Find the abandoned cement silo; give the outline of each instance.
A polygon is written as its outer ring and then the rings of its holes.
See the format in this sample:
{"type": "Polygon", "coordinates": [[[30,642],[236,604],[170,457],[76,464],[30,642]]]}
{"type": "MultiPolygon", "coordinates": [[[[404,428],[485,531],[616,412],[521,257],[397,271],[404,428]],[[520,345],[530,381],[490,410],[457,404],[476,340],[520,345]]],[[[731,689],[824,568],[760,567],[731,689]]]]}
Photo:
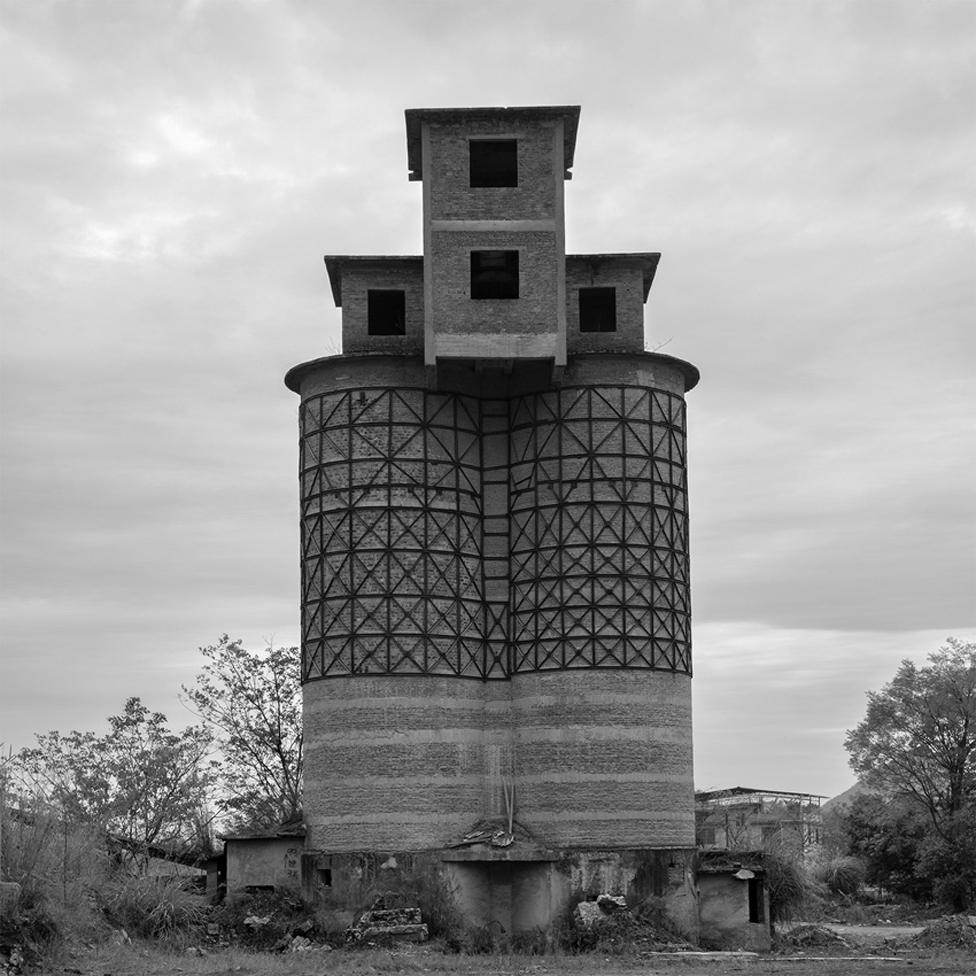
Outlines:
{"type": "Polygon", "coordinates": [[[573,163],[579,107],[408,109],[406,120],[409,179],[423,181],[423,256],[330,256],[325,259],[335,301],[342,309],[343,353],[296,365],[285,381],[299,395],[307,880],[330,886],[339,902],[420,863],[437,866],[470,920],[512,933],[547,925],[572,893],[596,890],[663,897],[686,930],[697,927],[691,872],[694,838],[691,726],[691,662],[684,394],[699,380],[696,368],[678,359],[644,351],[643,309],[658,265],[658,253],[565,254],[563,189],[573,163]]]}

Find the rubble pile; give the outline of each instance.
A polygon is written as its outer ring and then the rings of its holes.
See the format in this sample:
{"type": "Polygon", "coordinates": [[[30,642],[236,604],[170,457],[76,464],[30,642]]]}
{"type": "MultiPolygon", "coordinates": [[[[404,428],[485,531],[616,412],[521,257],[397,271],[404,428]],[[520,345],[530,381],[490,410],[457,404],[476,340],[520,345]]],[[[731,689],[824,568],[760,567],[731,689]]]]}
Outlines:
{"type": "Polygon", "coordinates": [[[942,949],[967,949],[976,953],[976,916],[954,915],[942,917],[923,929],[923,931],[907,940],[904,944],[912,947],[942,949]]]}
{"type": "Polygon", "coordinates": [[[570,947],[577,951],[595,949],[602,951],[622,950],[629,947],[638,951],[685,951],[695,948],[678,934],[671,923],[662,917],[653,917],[639,908],[636,914],[628,907],[625,897],[621,895],[601,894],[594,900],[581,901],[574,907],[573,920],[578,933],[570,947]]]}
{"type": "Polygon", "coordinates": [[[367,942],[377,940],[385,940],[415,942],[422,942],[428,939],[428,927],[422,920],[420,908],[415,907],[386,909],[382,897],[377,899],[373,906],[361,916],[346,932],[347,941],[356,942],[367,942]]]}

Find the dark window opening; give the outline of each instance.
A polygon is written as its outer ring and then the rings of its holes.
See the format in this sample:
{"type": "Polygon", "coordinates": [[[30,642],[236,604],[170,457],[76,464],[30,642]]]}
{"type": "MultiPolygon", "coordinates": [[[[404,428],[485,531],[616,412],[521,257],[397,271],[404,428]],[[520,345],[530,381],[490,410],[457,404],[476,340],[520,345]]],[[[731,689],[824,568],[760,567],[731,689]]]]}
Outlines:
{"type": "Polygon", "coordinates": [[[375,336],[390,336],[405,335],[405,292],[401,290],[382,289],[384,290],[370,289],[367,294],[368,304],[368,334],[375,336]]]}
{"type": "Polygon", "coordinates": [[[490,250],[492,251],[471,251],[471,299],[517,299],[519,295],[519,251],[490,250]]]}
{"type": "Polygon", "coordinates": [[[475,188],[492,187],[518,187],[518,164],[517,139],[476,140],[469,141],[469,160],[470,186],[475,188]]]}
{"type": "Polygon", "coordinates": [[[757,876],[748,880],[749,919],[750,923],[760,923],[764,921],[764,892],[762,879],[757,876]]]}
{"type": "Polygon", "coordinates": [[[581,332],[616,332],[616,289],[612,287],[579,288],[579,319],[581,332]]]}
{"type": "Polygon", "coordinates": [[[327,887],[332,887],[332,869],[321,869],[317,869],[318,877],[320,885],[327,887]]]}

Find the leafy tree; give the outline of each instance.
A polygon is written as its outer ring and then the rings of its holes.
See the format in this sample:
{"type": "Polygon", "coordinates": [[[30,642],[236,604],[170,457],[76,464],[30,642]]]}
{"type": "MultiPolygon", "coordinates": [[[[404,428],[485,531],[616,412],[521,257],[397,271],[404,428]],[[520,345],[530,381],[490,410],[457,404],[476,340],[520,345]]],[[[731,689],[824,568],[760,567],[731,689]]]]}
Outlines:
{"type": "Polygon", "coordinates": [[[110,732],[106,735],[74,731],[64,734],[54,731],[36,736],[37,746],[21,750],[17,757],[19,779],[58,808],[66,824],[84,824],[108,833],[131,854],[146,854],[151,846],[188,849],[199,840],[201,813],[210,781],[210,735],[203,727],[189,727],[177,733],[168,728],[165,714],[150,711],[137,696],[127,700],[121,714],[109,717],[110,732]]]}
{"type": "Polygon", "coordinates": [[[917,870],[932,883],[936,894],[951,901],[959,911],[976,898],[976,746],[976,644],[949,638],[946,645],[928,657],[928,665],[921,667],[904,660],[892,680],[878,692],[869,693],[866,717],[845,738],[852,768],[867,785],[877,790],[886,798],[900,799],[924,814],[928,828],[917,849],[917,870]]]}
{"type": "Polygon", "coordinates": [[[903,800],[887,800],[876,794],[863,794],[854,799],[844,815],[850,853],[862,861],[866,869],[866,880],[891,892],[922,900],[932,897],[932,882],[920,869],[920,860],[922,849],[928,835],[931,831],[926,814],[914,802],[903,800]]]}
{"type": "Polygon", "coordinates": [[[869,693],[867,715],[855,729],[847,733],[845,744],[850,754],[850,766],[866,784],[886,794],[913,797],[929,815],[934,830],[947,839],[953,817],[976,799],[976,645],[949,638],[947,645],[929,656],[929,664],[921,669],[909,660],[903,661],[893,680],[877,692],[869,693]]]}
{"type": "Polygon", "coordinates": [[[301,816],[302,760],[302,728],[299,648],[268,648],[262,653],[252,653],[225,635],[216,644],[199,649],[207,660],[193,687],[182,686],[189,706],[211,727],[222,756],[220,809],[228,816],[232,827],[270,827],[301,816]]]}

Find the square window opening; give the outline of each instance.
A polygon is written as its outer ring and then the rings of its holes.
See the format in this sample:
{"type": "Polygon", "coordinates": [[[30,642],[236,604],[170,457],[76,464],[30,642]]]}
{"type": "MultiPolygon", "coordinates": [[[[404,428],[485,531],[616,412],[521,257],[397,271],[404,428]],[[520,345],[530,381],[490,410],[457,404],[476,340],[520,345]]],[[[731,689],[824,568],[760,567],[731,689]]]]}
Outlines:
{"type": "Polygon", "coordinates": [[[471,299],[517,299],[519,295],[519,251],[491,250],[489,251],[472,251],[470,256],[471,266],[471,299]]]}
{"type": "Polygon", "coordinates": [[[616,289],[612,287],[579,288],[579,323],[581,332],[613,332],[617,331],[616,312],[616,289]]]}
{"type": "Polygon", "coordinates": [[[367,302],[368,334],[372,336],[405,336],[405,294],[404,290],[384,289],[369,289],[367,293],[367,302]]]}
{"type": "Polygon", "coordinates": [[[469,143],[469,166],[470,186],[474,188],[499,187],[518,187],[518,162],[517,139],[471,139],[469,143]]]}

